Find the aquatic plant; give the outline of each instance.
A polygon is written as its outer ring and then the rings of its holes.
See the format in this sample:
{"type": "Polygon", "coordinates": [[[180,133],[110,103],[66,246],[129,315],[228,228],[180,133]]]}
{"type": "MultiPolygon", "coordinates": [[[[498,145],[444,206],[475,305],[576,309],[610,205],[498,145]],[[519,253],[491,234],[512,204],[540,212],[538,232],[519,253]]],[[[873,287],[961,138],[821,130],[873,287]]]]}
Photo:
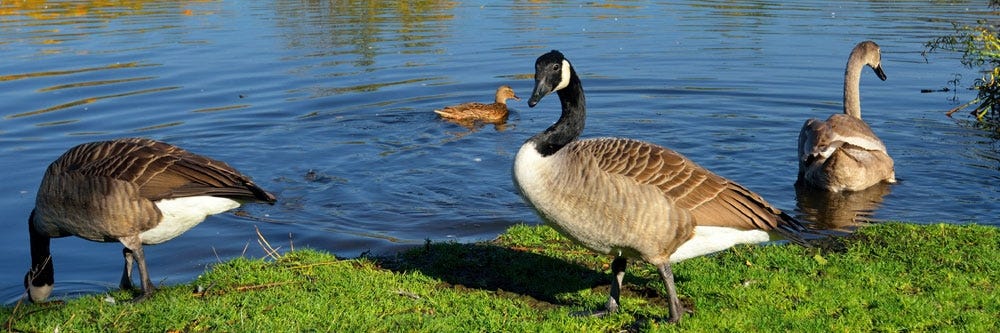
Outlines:
{"type": "MultiPolygon", "coordinates": [[[[954,34],[938,37],[926,43],[926,53],[942,50],[958,52],[962,53],[961,63],[969,68],[981,68],[983,73],[981,77],[974,80],[970,89],[977,90],[977,97],[970,101],[948,111],[948,116],[971,105],[977,105],[970,113],[976,118],[977,124],[991,130],[1000,131],[1000,83],[997,78],[1000,74],[1000,37],[998,37],[998,27],[994,20],[988,19],[979,19],[974,25],[969,25],[952,22],[955,29],[954,34]]],[[[989,0],[989,7],[995,10],[1000,8],[1000,0],[989,0]]],[[[994,10],[993,15],[999,14],[994,10]]]]}

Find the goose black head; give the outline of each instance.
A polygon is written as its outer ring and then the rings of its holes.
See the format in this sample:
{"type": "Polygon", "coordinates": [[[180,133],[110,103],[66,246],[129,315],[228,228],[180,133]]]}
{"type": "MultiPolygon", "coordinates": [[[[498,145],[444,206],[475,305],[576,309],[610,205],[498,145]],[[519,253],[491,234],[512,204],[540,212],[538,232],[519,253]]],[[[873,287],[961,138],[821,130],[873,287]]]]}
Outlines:
{"type": "Polygon", "coordinates": [[[529,107],[533,107],[545,96],[550,93],[564,88],[569,85],[573,70],[568,60],[558,50],[553,50],[537,58],[535,65],[535,83],[533,91],[528,103],[529,107]]]}

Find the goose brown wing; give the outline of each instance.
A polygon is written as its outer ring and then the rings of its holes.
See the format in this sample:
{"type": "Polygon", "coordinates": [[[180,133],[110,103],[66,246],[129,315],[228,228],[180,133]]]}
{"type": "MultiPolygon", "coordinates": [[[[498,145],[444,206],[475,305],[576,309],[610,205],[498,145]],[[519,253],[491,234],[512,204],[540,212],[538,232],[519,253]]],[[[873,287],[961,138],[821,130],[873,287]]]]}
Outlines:
{"type": "Polygon", "coordinates": [[[603,139],[585,140],[596,155],[599,166],[603,171],[624,175],[640,184],[656,186],[677,208],[689,210],[698,226],[722,226],[747,230],[752,229],[774,230],[783,232],[803,229],[799,222],[772,206],[757,194],[736,183],[719,176],[696,164],[678,153],[660,146],[635,140],[613,139],[603,139]]]}
{"type": "Polygon", "coordinates": [[[139,188],[140,196],[154,201],[159,199],[208,195],[248,201],[275,202],[275,197],[254,184],[249,178],[241,174],[226,163],[191,153],[178,147],[161,142],[142,138],[130,138],[110,141],[88,143],[75,147],[65,154],[50,167],[50,172],[75,172],[83,175],[112,178],[136,184],[139,188]]]}

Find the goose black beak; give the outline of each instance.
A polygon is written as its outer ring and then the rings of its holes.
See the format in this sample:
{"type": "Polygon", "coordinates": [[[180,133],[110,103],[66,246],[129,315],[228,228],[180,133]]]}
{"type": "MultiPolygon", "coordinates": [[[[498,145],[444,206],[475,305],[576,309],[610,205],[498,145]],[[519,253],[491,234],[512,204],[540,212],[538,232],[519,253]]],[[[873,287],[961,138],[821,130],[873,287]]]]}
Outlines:
{"type": "Polygon", "coordinates": [[[544,97],[551,92],[552,88],[542,81],[536,81],[534,89],[531,96],[528,101],[529,107],[533,107],[544,97]]]}

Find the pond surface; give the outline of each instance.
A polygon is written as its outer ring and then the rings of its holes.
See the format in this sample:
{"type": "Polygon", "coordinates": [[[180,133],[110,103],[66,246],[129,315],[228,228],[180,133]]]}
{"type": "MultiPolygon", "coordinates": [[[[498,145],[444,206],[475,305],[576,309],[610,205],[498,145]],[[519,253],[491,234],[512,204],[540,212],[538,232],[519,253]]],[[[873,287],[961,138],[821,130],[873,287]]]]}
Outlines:
{"type": "MultiPolygon", "coordinates": [[[[721,175],[742,183],[778,206],[808,220],[835,227],[862,211],[872,220],[993,224],[1000,204],[1000,147],[991,135],[944,116],[944,112],[975,96],[967,89],[922,94],[920,89],[940,89],[959,75],[964,88],[979,75],[949,53],[921,54],[927,41],[953,31],[951,21],[970,22],[989,15],[982,1],[889,2],[773,1],[730,2],[697,0],[658,4],[642,1],[586,3],[517,1],[503,5],[431,1],[398,4],[394,1],[118,1],[105,7],[73,1],[24,1],[0,5],[0,166],[4,172],[0,193],[2,215],[0,295],[6,304],[17,300],[28,261],[26,222],[44,168],[70,146],[89,141],[134,136],[156,138],[232,164],[279,197],[277,206],[247,205],[244,213],[217,215],[173,241],[149,248],[147,255],[154,283],[174,284],[188,282],[214,263],[237,256],[263,257],[257,231],[280,251],[311,246],[345,257],[391,252],[429,240],[467,242],[490,239],[513,224],[540,222],[514,191],[509,171],[520,143],[558,119],[558,101],[553,96],[531,109],[517,101],[506,126],[468,129],[439,119],[431,110],[459,102],[490,101],[497,86],[508,83],[525,100],[531,93],[534,58],[552,48],[563,51],[579,71],[586,91],[589,117],[584,136],[628,136],[668,146],[721,175]],[[868,38],[882,45],[885,83],[866,69],[861,82],[863,114],[895,158],[899,183],[850,197],[820,198],[795,193],[797,134],[804,120],[840,112],[844,65],[852,45],[868,38]]],[[[52,242],[57,272],[56,297],[114,289],[122,268],[120,246],[66,238],[52,242]]]]}

